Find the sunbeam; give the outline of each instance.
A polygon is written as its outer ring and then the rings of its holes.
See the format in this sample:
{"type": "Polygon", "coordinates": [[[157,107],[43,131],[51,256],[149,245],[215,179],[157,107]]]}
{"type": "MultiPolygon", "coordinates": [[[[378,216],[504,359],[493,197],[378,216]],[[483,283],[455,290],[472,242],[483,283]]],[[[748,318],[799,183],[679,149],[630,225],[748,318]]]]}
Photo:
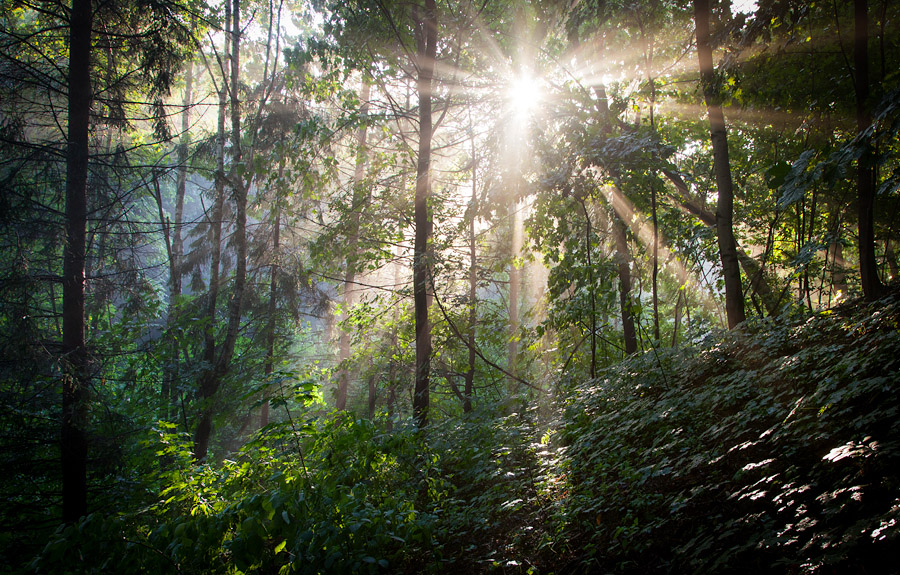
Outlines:
{"type": "MultiPolygon", "coordinates": [[[[686,268],[676,254],[672,253],[663,234],[659,235],[659,258],[664,270],[666,269],[676,277],[680,286],[687,286],[691,285],[697,288],[703,305],[707,311],[721,317],[721,307],[707,290],[702,289],[702,284],[695,274],[686,268]]],[[[601,189],[607,200],[622,220],[628,224],[634,234],[643,246],[651,248],[653,244],[653,232],[650,226],[637,215],[633,203],[624,194],[614,186],[608,185],[601,189]]]]}

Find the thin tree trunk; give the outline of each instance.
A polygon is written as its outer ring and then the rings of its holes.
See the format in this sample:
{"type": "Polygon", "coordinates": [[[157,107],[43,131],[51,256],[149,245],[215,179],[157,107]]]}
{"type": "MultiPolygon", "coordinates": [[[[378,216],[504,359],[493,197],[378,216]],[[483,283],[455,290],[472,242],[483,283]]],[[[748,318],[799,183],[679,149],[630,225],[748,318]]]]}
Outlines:
{"type": "Polygon", "coordinates": [[[679,290],[674,312],[674,324],[671,344],[673,348],[678,347],[678,333],[680,325],[681,311],[683,295],[685,290],[679,290]]]}
{"type": "Polygon", "coordinates": [[[242,165],[241,128],[241,110],[238,90],[240,73],[240,0],[233,0],[232,21],[233,25],[232,32],[231,98],[232,142],[233,161],[231,170],[232,194],[235,206],[235,229],[232,237],[235,247],[236,266],[232,297],[228,307],[228,320],[225,337],[218,356],[215,360],[212,369],[208,369],[201,380],[200,395],[203,405],[201,416],[194,442],[195,456],[197,460],[205,459],[212,430],[213,405],[211,401],[229,370],[239,332],[242,311],[247,269],[246,213],[248,184],[244,180],[242,165]]]}
{"type": "Polygon", "coordinates": [[[710,130],[714,161],[714,168],[718,193],[716,217],[716,226],[718,246],[725,284],[725,298],[728,327],[732,329],[745,320],[744,302],[736,244],[733,231],[733,188],[724,115],[719,97],[716,90],[710,36],[710,11],[709,0],[694,0],[697,47],[702,86],[710,123],[710,130]]]}
{"type": "MultiPolygon", "coordinates": [[[[654,335],[656,342],[661,342],[659,319],[658,300],[659,247],[659,234],[657,196],[656,177],[650,181],[651,189],[651,211],[653,230],[652,263],[652,274],[651,281],[654,335]]],[[[650,88],[649,120],[651,131],[655,131],[655,102],[656,98],[655,81],[653,74],[653,57],[655,37],[653,33],[646,30],[643,24],[643,19],[639,18],[640,28],[643,45],[647,78],[650,88]]]]}
{"type": "MultiPolygon", "coordinates": [[[[167,325],[171,328],[177,313],[177,304],[183,288],[182,268],[183,254],[183,239],[182,230],[189,156],[190,132],[190,115],[192,103],[193,75],[193,62],[189,61],[187,65],[181,117],[181,133],[177,156],[178,161],[176,181],[175,218],[171,225],[171,238],[169,300],[167,308],[167,325]]],[[[165,405],[163,413],[164,418],[168,419],[177,414],[177,385],[180,378],[180,354],[177,343],[170,339],[172,343],[172,355],[163,375],[163,383],[162,398],[165,405]]]]}
{"type": "Polygon", "coordinates": [[[843,254],[843,245],[839,238],[830,245],[832,268],[832,292],[839,292],[842,298],[846,299],[848,290],[848,286],[846,282],[846,273],[843,267],[844,263],[843,254]]]}
{"type": "MultiPolygon", "coordinates": [[[[389,433],[393,431],[393,418],[396,404],[397,376],[400,351],[399,350],[399,339],[398,326],[400,315],[400,301],[395,301],[393,309],[393,313],[389,344],[390,356],[390,365],[388,379],[387,416],[388,414],[387,429],[389,433]]],[[[399,285],[400,279],[400,266],[398,262],[402,249],[399,244],[395,247],[394,278],[393,286],[399,285]]],[[[404,171],[401,188],[402,190],[406,191],[406,176],[404,171]]]]}
{"type": "Polygon", "coordinates": [[[374,419],[377,398],[376,387],[378,372],[376,371],[371,374],[368,380],[368,417],[370,420],[374,419]]]}
{"type": "MultiPolygon", "coordinates": [[[[357,142],[357,154],[355,170],[352,185],[346,268],[343,290],[343,308],[342,321],[346,321],[355,302],[355,281],[359,256],[358,249],[360,213],[368,202],[369,190],[362,187],[367,159],[367,124],[364,122],[369,110],[370,86],[364,77],[362,86],[360,115],[363,119],[363,123],[358,129],[356,138],[357,142]]],[[[336,407],[339,411],[346,409],[350,375],[348,365],[350,354],[350,329],[342,326],[339,338],[339,369],[336,407]]]]}
{"type": "Polygon", "coordinates": [[[893,242],[889,239],[885,241],[885,258],[890,274],[889,279],[893,279],[898,277],[898,267],[896,255],[893,246],[893,242]]]}
{"type": "MultiPolygon", "coordinates": [[[[277,285],[280,243],[281,212],[276,204],[276,211],[273,232],[273,251],[270,275],[270,289],[267,313],[267,323],[266,330],[267,340],[266,344],[267,348],[264,369],[264,376],[267,381],[273,372],[275,360],[274,356],[277,306],[277,285]]],[[[260,411],[260,418],[259,427],[263,428],[269,424],[269,401],[270,391],[266,389],[260,411]]]]}
{"type": "MultiPolygon", "coordinates": [[[[763,270],[758,263],[743,250],[736,246],[737,256],[741,267],[750,279],[752,291],[761,298],[769,315],[778,315],[781,298],[776,297],[763,270]]],[[[663,173],[675,187],[679,196],[672,198],[679,203],[682,209],[696,216],[701,222],[710,227],[717,227],[716,215],[705,207],[702,203],[691,195],[686,183],[678,173],[664,169],[663,173]]]]}
{"type": "MultiPolygon", "coordinates": [[[[807,229],[807,236],[806,241],[808,245],[813,242],[815,224],[817,213],[817,203],[818,197],[816,189],[814,187],[812,191],[810,214],[807,229]]],[[[809,310],[812,311],[813,307],[811,301],[811,284],[810,279],[809,266],[807,265],[804,271],[804,280],[805,294],[809,310]]]]}
{"type": "Polygon", "coordinates": [[[63,377],[61,430],[60,441],[62,475],[63,521],[72,524],[87,513],[87,397],[90,377],[85,339],[85,272],[90,109],[92,98],[90,63],[92,9],[91,0],[73,0],[69,33],[68,112],[66,202],[66,242],[63,266],[63,334],[62,343],[65,369],[63,377]]]}
{"type": "Polygon", "coordinates": [[[476,355],[475,351],[477,314],[477,249],[475,227],[475,222],[477,211],[477,161],[475,157],[474,137],[472,143],[473,162],[472,169],[472,192],[469,209],[469,225],[468,230],[469,252],[469,277],[468,308],[468,360],[464,383],[464,396],[463,407],[464,413],[472,412],[472,399],[474,382],[476,355]]]}
{"type": "Polygon", "coordinates": [[[183,242],[182,229],[189,157],[191,108],[193,95],[193,63],[191,60],[187,67],[181,119],[181,139],[178,149],[178,166],[176,184],[175,215],[172,231],[173,258],[175,259],[175,274],[172,280],[172,292],[177,295],[182,294],[182,272],[183,242]]]}
{"type": "Polygon", "coordinates": [[[596,334],[597,330],[596,303],[592,256],[592,224],[589,213],[586,206],[586,201],[580,200],[584,215],[586,224],[585,233],[585,243],[586,259],[588,275],[588,289],[590,301],[590,367],[589,372],[591,380],[596,377],[596,369],[597,365],[596,356],[596,334]]]}
{"type": "Polygon", "coordinates": [[[431,265],[428,259],[431,226],[428,214],[428,203],[431,192],[430,174],[431,170],[432,110],[432,88],[437,46],[438,24],[435,0],[425,0],[421,16],[417,5],[414,15],[417,46],[417,85],[419,100],[419,138],[414,216],[415,226],[413,285],[414,293],[416,344],[416,363],[413,402],[413,413],[416,423],[423,428],[428,424],[430,377],[431,343],[431,329],[428,313],[428,287],[431,265]]]}
{"type": "MultiPolygon", "coordinates": [[[[507,362],[507,369],[512,375],[516,375],[518,352],[519,308],[519,296],[521,280],[521,271],[518,267],[518,261],[521,243],[519,236],[521,224],[517,214],[515,196],[508,203],[508,216],[511,227],[510,264],[509,274],[508,311],[509,316],[507,362]]],[[[507,381],[508,392],[512,393],[517,389],[518,383],[510,376],[507,381]]]]}
{"type": "MultiPolygon", "coordinates": [[[[866,153],[858,160],[857,173],[858,207],[858,244],[861,280],[864,297],[871,302],[879,298],[883,290],[883,285],[878,275],[875,251],[874,223],[875,185],[875,172],[871,154],[866,153]]],[[[869,104],[868,27],[868,0],[854,0],[855,39],[854,44],[855,82],[857,122],[857,131],[862,134],[870,125],[872,121],[869,104]]]]}
{"type": "Polygon", "coordinates": [[[636,354],[638,347],[635,326],[632,312],[631,295],[630,253],[628,249],[626,234],[626,224],[614,209],[612,213],[613,223],[613,231],[617,253],[616,258],[618,262],[618,272],[620,284],[620,303],[625,350],[626,355],[636,354]]]}
{"type": "Polygon", "coordinates": [[[228,68],[231,62],[231,36],[227,28],[231,18],[231,2],[225,1],[225,19],[226,27],[222,60],[219,62],[222,75],[222,84],[218,93],[217,132],[216,138],[217,160],[215,179],[215,199],[210,226],[211,253],[209,286],[207,293],[206,312],[207,324],[204,331],[203,371],[199,379],[199,393],[201,400],[201,416],[194,436],[194,457],[198,460],[204,460],[207,454],[209,437],[211,433],[211,389],[217,387],[215,372],[216,357],[215,330],[220,277],[222,222],[224,215],[225,189],[225,127],[227,98],[228,68]]]}
{"type": "Polygon", "coordinates": [[[657,208],[657,192],[655,182],[651,182],[651,201],[653,232],[652,265],[652,302],[653,306],[654,338],[656,342],[661,342],[658,303],[658,284],[659,262],[659,234],[657,208]]]}

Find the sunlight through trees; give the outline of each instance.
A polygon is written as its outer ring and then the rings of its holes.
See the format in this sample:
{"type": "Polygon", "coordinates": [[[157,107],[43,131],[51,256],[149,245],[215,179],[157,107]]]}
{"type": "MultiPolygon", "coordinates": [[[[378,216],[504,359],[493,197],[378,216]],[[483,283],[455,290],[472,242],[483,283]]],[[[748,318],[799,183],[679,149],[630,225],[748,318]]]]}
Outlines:
{"type": "MultiPolygon", "coordinates": [[[[555,552],[583,568],[604,549],[622,559],[617,572],[641,572],[631,561],[649,548],[671,569],[717,570],[686,551],[673,560],[641,535],[691,524],[670,481],[686,460],[653,425],[678,434],[705,433],[734,448],[741,434],[682,420],[681,411],[717,404],[703,374],[747,398],[747,416],[775,427],[774,412],[812,432],[842,399],[816,405],[821,421],[787,410],[841,380],[863,401],[880,401],[896,367],[846,360],[869,385],[830,371],[821,382],[786,374],[807,396],[741,387],[762,348],[812,371],[814,366],[774,339],[851,347],[841,315],[886,349],[897,279],[900,194],[900,5],[886,0],[599,1],[255,0],[39,3],[3,0],[0,35],[0,442],[9,480],[3,489],[1,570],[47,572],[79,532],[104,541],[122,539],[102,515],[129,517],[129,536],[177,572],[204,572],[441,572],[471,549],[474,571],[546,572],[555,552]],[[465,526],[458,492],[472,499],[480,492],[502,518],[465,526]],[[615,456],[588,447],[625,439],[637,420],[649,430],[615,456]],[[379,553],[399,542],[421,551],[434,539],[434,558],[379,553]],[[539,509],[540,527],[514,536],[510,524],[539,509]],[[484,548],[494,536],[541,565],[484,548]],[[674,519],[662,519],[649,486],[658,481],[674,519]],[[627,510],[617,497],[622,484],[644,497],[627,510]],[[178,548],[189,540],[208,554],[191,563],[178,548]],[[557,455],[547,434],[571,442],[557,455]],[[316,528],[280,537],[307,520],[316,528]],[[472,548],[446,543],[459,534],[472,548]],[[643,369],[651,384],[632,380],[643,369]],[[266,492],[254,500],[250,482],[266,492]]],[[[833,459],[806,461],[811,474],[837,490],[869,486],[832,478],[829,465],[873,466],[896,430],[879,414],[838,445],[815,440],[833,459]]],[[[897,525],[891,479],[873,497],[880,527],[866,526],[873,546],[897,525]]],[[[772,433],[758,459],[790,476],[780,449],[796,448],[795,438],[739,421],[751,433],[772,433]]],[[[733,454],[690,443],[725,481],[733,454]]],[[[753,532],[764,549],[788,549],[790,572],[809,572],[791,544],[753,532]]],[[[738,475],[732,502],[756,501],[738,475]]],[[[862,415],[848,406],[834,425],[851,427],[862,415]]],[[[699,470],[677,480],[706,486],[699,470]]],[[[766,493],[792,490],[772,477],[766,493]]],[[[696,501],[721,502],[705,490],[696,501]]]]}

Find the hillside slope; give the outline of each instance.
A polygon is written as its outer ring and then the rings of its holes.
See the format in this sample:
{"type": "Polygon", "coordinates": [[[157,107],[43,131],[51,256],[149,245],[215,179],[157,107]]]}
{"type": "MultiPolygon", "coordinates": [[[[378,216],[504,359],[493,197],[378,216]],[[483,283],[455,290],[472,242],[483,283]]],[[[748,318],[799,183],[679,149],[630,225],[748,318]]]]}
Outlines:
{"type": "Polygon", "coordinates": [[[562,440],[568,445],[563,461],[572,487],[565,507],[572,547],[583,550],[573,565],[590,572],[595,568],[624,573],[896,573],[900,568],[900,398],[898,394],[900,359],[900,299],[896,294],[871,307],[860,304],[824,314],[750,322],[740,331],[712,335],[691,349],[654,351],[610,369],[599,379],[573,387],[562,440]]]}

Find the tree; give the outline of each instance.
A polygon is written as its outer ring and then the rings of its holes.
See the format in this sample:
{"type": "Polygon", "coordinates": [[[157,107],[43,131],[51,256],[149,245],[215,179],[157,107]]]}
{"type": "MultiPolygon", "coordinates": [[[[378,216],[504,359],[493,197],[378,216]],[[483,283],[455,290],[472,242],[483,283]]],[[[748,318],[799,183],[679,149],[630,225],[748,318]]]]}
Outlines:
{"type": "Polygon", "coordinates": [[[710,123],[710,135],[713,149],[715,178],[718,191],[718,198],[716,210],[716,232],[725,285],[726,314],[729,328],[734,328],[745,320],[744,302],[739,263],[733,229],[734,195],[729,156],[727,134],[724,115],[718,91],[710,38],[710,9],[709,0],[694,0],[695,28],[701,83],[710,123]]]}
{"type": "Polygon", "coordinates": [[[413,284],[415,315],[416,349],[415,383],[413,401],[414,418],[421,427],[427,426],[429,405],[431,349],[431,325],[428,314],[429,303],[428,298],[429,284],[433,281],[429,259],[429,244],[432,226],[428,211],[431,192],[431,142],[433,134],[432,107],[432,96],[438,37],[438,18],[435,0],[426,0],[422,10],[415,6],[413,16],[415,29],[416,51],[417,88],[419,99],[419,133],[414,210],[414,222],[415,226],[413,284]]]}
{"type": "MultiPolygon", "coordinates": [[[[875,169],[870,154],[865,154],[858,160],[857,167],[858,220],[858,239],[859,263],[862,287],[866,299],[873,301],[879,298],[884,289],[879,277],[877,261],[875,255],[874,220],[874,212],[876,181],[875,169]]],[[[854,84],[856,99],[856,112],[857,132],[862,135],[872,124],[869,100],[870,96],[869,79],[869,58],[868,51],[869,35],[868,0],[853,0],[855,29],[853,51],[855,67],[854,84]]]]}
{"type": "Polygon", "coordinates": [[[89,359],[85,343],[85,303],[84,299],[88,169],[89,151],[88,135],[92,97],[91,76],[91,32],[93,25],[93,8],[90,0],[74,0],[69,28],[68,119],[66,197],[66,244],[63,268],[63,351],[67,367],[63,383],[63,409],[61,439],[61,451],[63,478],[63,519],[67,522],[74,522],[87,513],[87,396],[90,383],[89,359]]]}

